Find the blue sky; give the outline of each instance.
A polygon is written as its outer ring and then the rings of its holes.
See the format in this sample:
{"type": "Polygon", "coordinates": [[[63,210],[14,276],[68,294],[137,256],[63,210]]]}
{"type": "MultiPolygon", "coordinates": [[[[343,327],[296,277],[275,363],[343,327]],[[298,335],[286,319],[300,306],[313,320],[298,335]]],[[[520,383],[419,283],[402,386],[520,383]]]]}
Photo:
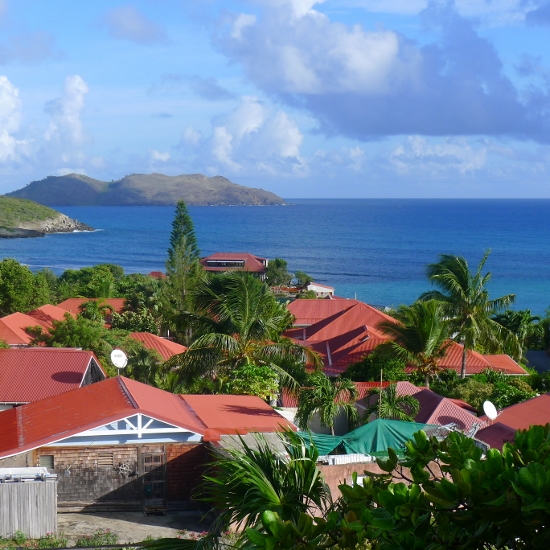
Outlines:
{"type": "Polygon", "coordinates": [[[45,176],[77,172],[110,182],[132,173],[146,173],[222,175],[239,184],[268,189],[284,197],[550,198],[550,0],[251,0],[144,0],[77,2],[73,0],[0,0],[0,192],[8,192],[45,176]]]}

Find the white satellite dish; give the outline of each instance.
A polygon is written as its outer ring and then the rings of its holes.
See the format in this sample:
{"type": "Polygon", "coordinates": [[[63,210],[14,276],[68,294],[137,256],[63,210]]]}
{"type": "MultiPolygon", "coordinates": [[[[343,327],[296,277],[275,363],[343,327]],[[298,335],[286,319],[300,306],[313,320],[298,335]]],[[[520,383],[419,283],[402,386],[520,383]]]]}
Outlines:
{"type": "Polygon", "coordinates": [[[122,350],[118,349],[114,349],[111,353],[111,360],[117,369],[122,369],[126,367],[128,362],[128,359],[126,355],[122,350]]]}
{"type": "Polygon", "coordinates": [[[496,408],[493,403],[489,401],[485,401],[483,404],[483,409],[486,415],[490,420],[495,420],[498,415],[496,408]]]}

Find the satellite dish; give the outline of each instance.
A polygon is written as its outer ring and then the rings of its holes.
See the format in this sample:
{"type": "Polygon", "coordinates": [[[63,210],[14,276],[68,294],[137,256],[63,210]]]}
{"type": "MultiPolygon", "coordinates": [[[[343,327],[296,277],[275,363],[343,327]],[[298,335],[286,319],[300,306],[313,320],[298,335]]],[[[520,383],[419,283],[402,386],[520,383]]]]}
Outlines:
{"type": "Polygon", "coordinates": [[[490,420],[495,420],[498,415],[498,413],[493,403],[489,401],[485,401],[483,404],[483,409],[486,415],[490,420]]]}
{"type": "Polygon", "coordinates": [[[122,350],[118,349],[114,349],[111,353],[111,360],[117,369],[122,369],[126,367],[128,362],[128,359],[126,355],[122,350]]]}

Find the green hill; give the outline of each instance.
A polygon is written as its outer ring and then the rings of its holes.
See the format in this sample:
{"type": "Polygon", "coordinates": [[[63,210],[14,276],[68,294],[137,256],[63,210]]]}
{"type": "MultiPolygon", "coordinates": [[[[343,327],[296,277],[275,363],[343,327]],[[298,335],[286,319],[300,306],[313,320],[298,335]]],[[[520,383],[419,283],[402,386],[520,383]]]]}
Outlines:
{"type": "Polygon", "coordinates": [[[94,230],[91,227],[74,220],[55,210],[29,200],[0,196],[0,238],[33,237],[42,236],[46,233],[63,232],[71,232],[77,230],[94,230]]]}
{"type": "Polygon", "coordinates": [[[7,194],[7,196],[28,199],[50,206],[121,206],[172,205],[182,198],[189,205],[280,205],[285,204],[283,199],[268,191],[238,185],[221,176],[209,177],[200,174],[169,176],[156,174],[134,174],[112,182],[103,182],[83,175],[73,174],[62,176],[50,176],[42,180],[33,182],[21,189],[7,194]]]}

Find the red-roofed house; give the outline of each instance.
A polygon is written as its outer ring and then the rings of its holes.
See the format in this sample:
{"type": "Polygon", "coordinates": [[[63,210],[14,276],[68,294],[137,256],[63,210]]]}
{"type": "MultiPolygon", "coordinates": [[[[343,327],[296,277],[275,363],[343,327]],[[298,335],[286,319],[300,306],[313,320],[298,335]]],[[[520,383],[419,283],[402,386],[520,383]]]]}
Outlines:
{"type": "Polygon", "coordinates": [[[228,252],[218,252],[201,259],[200,263],[206,271],[213,272],[244,271],[257,275],[264,281],[268,264],[268,259],[259,257],[245,252],[240,253],[228,252]]]}
{"type": "Polygon", "coordinates": [[[160,271],[153,271],[149,273],[148,276],[155,279],[162,280],[167,278],[166,274],[160,271]]]}
{"type": "Polygon", "coordinates": [[[187,350],[187,347],[147,332],[134,332],[129,335],[130,338],[142,342],[146,348],[157,351],[163,360],[165,361],[178,354],[182,353],[187,350]]]}
{"type": "Polygon", "coordinates": [[[58,474],[58,505],[75,506],[84,503],[88,506],[130,506],[141,507],[144,500],[157,499],[175,502],[188,500],[201,479],[203,468],[210,458],[203,442],[218,442],[223,434],[270,433],[296,427],[257,397],[221,395],[179,396],[120,376],[0,413],[0,467],[9,467],[42,465],[58,474]]]}
{"type": "MultiPolygon", "coordinates": [[[[321,300],[308,300],[298,299],[288,304],[288,308],[295,318],[294,327],[283,334],[297,343],[311,348],[320,354],[324,363],[324,373],[331,377],[343,374],[349,365],[361,360],[379,345],[390,339],[377,326],[384,321],[395,321],[389,315],[371,306],[356,300],[341,299],[321,300]]],[[[507,355],[484,355],[468,350],[467,375],[477,374],[488,368],[500,371],[507,375],[527,375],[526,371],[507,355]]],[[[460,373],[462,361],[462,346],[453,342],[448,349],[447,356],[440,360],[439,365],[442,369],[452,369],[460,373]]],[[[407,371],[411,372],[415,369],[408,366],[407,371]]]]}
{"type": "Polygon", "coordinates": [[[93,352],[74,349],[33,347],[13,349],[0,349],[0,410],[9,409],[16,406],[36,401],[85,386],[103,380],[106,376],[93,352]]]}
{"type": "MultiPolygon", "coordinates": [[[[114,312],[121,313],[124,311],[126,300],[125,298],[70,298],[58,304],[58,307],[67,311],[75,315],[81,314],[81,306],[86,303],[92,301],[100,301],[110,305],[114,312]]],[[[109,325],[111,322],[111,315],[107,314],[104,321],[109,325]]]]}
{"type": "MultiPolygon", "coordinates": [[[[489,426],[479,432],[478,438],[494,447],[499,448],[507,441],[512,441],[516,430],[522,429],[527,429],[534,425],[545,425],[550,422],[550,393],[545,393],[529,400],[513,405],[502,410],[494,422],[489,422],[489,426]]],[[[485,421],[489,421],[487,416],[480,417],[485,421]]]]}
{"type": "Polygon", "coordinates": [[[62,320],[67,311],[57,307],[48,304],[25,314],[17,312],[7,316],[0,318],[0,339],[3,340],[11,346],[28,346],[34,338],[25,330],[29,327],[36,326],[40,326],[47,330],[51,329],[53,321],[62,320]]]}

